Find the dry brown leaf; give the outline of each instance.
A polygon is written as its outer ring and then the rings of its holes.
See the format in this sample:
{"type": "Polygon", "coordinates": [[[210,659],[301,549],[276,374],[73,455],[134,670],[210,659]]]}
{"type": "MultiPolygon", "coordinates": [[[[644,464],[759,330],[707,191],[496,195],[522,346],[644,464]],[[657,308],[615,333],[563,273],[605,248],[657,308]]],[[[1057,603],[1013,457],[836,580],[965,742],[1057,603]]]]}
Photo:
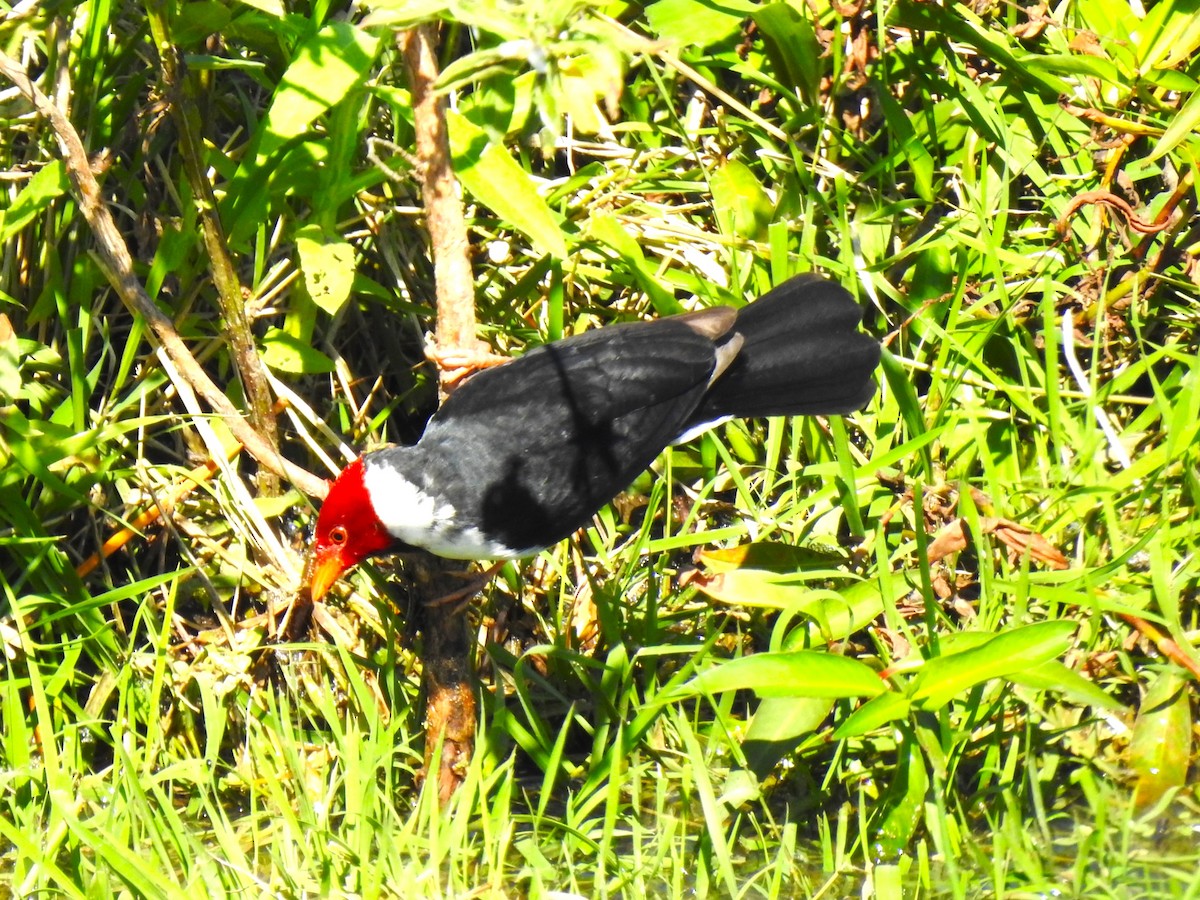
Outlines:
{"type": "Polygon", "coordinates": [[[590,582],[585,580],[576,591],[571,613],[571,632],[575,648],[585,654],[591,654],[598,644],[600,636],[600,628],[598,620],[598,612],[590,582]]]}
{"type": "Polygon", "coordinates": [[[953,553],[960,552],[968,547],[969,543],[963,518],[959,518],[949,523],[941,529],[935,538],[928,546],[927,553],[930,562],[936,562],[953,553]]]}
{"type": "Polygon", "coordinates": [[[981,521],[985,533],[992,534],[1019,557],[1027,552],[1034,559],[1054,569],[1069,569],[1069,562],[1043,535],[1025,526],[1007,519],[996,517],[984,517],[981,521]]]}
{"type": "Polygon", "coordinates": [[[1023,10],[1027,17],[1026,21],[1010,27],[1009,31],[1011,35],[1020,40],[1032,40],[1040,37],[1052,20],[1047,16],[1048,10],[1047,4],[1043,2],[1032,8],[1023,10]]]}
{"type": "MultiPolygon", "coordinates": [[[[1018,558],[1026,552],[1035,560],[1055,569],[1069,569],[1069,561],[1043,535],[1021,524],[1005,518],[984,516],[980,520],[983,533],[993,535],[1018,558]]],[[[930,563],[940,560],[951,554],[966,549],[970,543],[970,536],[964,519],[960,518],[944,526],[927,548],[930,563]]]]}

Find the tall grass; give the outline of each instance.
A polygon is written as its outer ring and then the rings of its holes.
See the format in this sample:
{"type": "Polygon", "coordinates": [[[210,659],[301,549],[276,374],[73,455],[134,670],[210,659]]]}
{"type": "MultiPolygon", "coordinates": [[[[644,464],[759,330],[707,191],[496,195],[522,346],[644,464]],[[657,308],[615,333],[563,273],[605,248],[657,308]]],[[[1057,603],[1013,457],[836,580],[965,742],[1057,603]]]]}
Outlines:
{"type": "Polygon", "coordinates": [[[415,437],[436,400],[421,346],[433,292],[410,153],[413,121],[391,29],[439,17],[454,161],[469,207],[481,335],[502,354],[622,319],[747,300],[797,271],[822,270],[853,290],[886,350],[873,403],[846,419],[733,423],[671,452],[572,541],[502,572],[474,606],[484,698],[478,752],[448,810],[422,789],[418,619],[388,562],[366,568],[317,612],[310,641],[280,645],[273,629],[296,586],[311,503],[266,479],[110,290],[53,132],[17,90],[0,83],[4,185],[0,282],[0,873],[13,896],[648,896],[1193,896],[1196,892],[1195,705],[1199,392],[1195,271],[1196,19],[1180,0],[1141,7],[1086,0],[1045,7],[861,6],[718,3],[402,5],[175,3],[6,6],[2,45],[66,111],[83,139],[146,290],[229,400],[245,409],[244,371],[203,224],[214,213],[276,398],[283,454],[316,473],[331,474],[354,448],[415,437]],[[173,46],[184,64],[173,89],[162,80],[162,53],[173,46]],[[134,523],[131,541],[91,564],[104,541],[134,523]],[[189,151],[175,108],[200,137],[189,151]],[[169,515],[137,520],[156,501],[169,515]]]}

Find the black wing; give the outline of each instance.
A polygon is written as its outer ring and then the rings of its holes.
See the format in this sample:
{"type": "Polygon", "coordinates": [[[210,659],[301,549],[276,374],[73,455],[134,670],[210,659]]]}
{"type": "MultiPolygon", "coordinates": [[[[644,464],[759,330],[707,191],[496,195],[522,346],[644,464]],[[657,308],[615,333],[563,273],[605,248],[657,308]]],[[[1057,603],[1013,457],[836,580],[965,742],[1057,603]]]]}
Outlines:
{"type": "Polygon", "coordinates": [[[683,321],[666,319],[610,326],[535,349],[517,360],[478,374],[453,394],[434,417],[419,443],[431,481],[470,485],[455,501],[514,550],[531,550],[552,544],[586,524],[594,512],[637,477],[682,430],[707,389],[717,359],[714,341],[683,321]]]}

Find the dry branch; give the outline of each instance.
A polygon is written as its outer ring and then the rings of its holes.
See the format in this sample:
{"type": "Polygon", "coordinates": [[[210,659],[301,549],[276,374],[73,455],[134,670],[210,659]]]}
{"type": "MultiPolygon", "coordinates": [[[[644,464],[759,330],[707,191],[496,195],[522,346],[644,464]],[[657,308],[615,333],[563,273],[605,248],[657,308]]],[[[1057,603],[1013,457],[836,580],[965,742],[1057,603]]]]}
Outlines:
{"type": "MultiPolygon", "coordinates": [[[[424,25],[402,33],[399,38],[412,92],[416,151],[435,271],[437,302],[436,358],[454,354],[467,360],[485,353],[475,334],[474,286],[463,207],[451,164],[444,103],[437,95],[436,25],[424,25]]],[[[425,731],[427,771],[438,749],[438,772],[427,772],[444,804],[460,783],[474,748],[477,715],[472,643],[467,638],[464,602],[451,606],[427,605],[425,609],[423,676],[426,705],[425,731]]],[[[461,376],[462,372],[438,365],[443,396],[461,376]]],[[[444,580],[427,578],[418,588],[428,599],[440,595],[430,587],[444,580]]],[[[447,562],[430,556],[425,562],[434,571],[447,571],[447,562]]]]}
{"type": "MultiPolygon", "coordinates": [[[[457,182],[452,169],[444,103],[435,90],[438,73],[435,51],[436,34],[434,25],[424,25],[403,33],[399,39],[412,92],[416,153],[434,265],[437,303],[436,350],[430,355],[435,359],[462,357],[469,369],[471,358],[485,356],[486,346],[477,340],[474,301],[474,283],[470,260],[467,228],[457,182]]],[[[462,375],[461,366],[449,367],[438,363],[443,396],[462,375]]]]}

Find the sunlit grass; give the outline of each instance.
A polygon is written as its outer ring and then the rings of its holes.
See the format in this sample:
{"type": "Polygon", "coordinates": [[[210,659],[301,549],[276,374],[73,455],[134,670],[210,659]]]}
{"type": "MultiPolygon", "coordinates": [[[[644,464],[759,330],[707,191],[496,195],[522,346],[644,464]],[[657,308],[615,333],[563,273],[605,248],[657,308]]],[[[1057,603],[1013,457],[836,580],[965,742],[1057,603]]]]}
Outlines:
{"type": "MultiPolygon", "coordinates": [[[[365,567],[318,612],[310,643],[273,644],[270,626],[294,590],[310,506],[296,497],[260,498],[252,466],[240,457],[193,485],[188,473],[223,449],[225,430],[201,417],[107,288],[64,177],[23,191],[59,150],[39,121],[6,93],[0,354],[0,878],[12,896],[640,897],[1196,896],[1195,691],[1179,660],[1196,660],[1200,401],[1193,252],[1192,137],[1153,150],[1194,88],[1195,19],[1165,0],[1138,34],[1108,37],[1106,6],[1084,1],[1051,10],[1041,32],[1023,10],[902,5],[882,24],[871,10],[821,11],[819,36],[778,4],[746,29],[743,11],[685,2],[613,23],[589,12],[504,11],[445,30],[445,63],[481,49],[480,68],[459,68],[458,108],[536,177],[500,187],[546,203],[569,255],[551,259],[528,220],[501,221],[468,190],[483,337],[502,352],[679,304],[739,303],[797,272],[818,268],[843,282],[865,306],[867,330],[888,343],[875,400],[846,419],[732,423],[670,453],[576,539],[503,571],[473,607],[483,694],[479,749],[447,810],[423,789],[419,620],[392,564],[365,567]],[[750,691],[688,692],[690,679],[753,655],[813,648],[863,662],[907,698],[967,643],[1054,621],[1075,626],[1052,668],[987,678],[949,697],[855,730],[856,699],[750,691]],[[718,600],[698,589],[696,553],[750,544],[801,549],[787,572],[736,566],[754,588],[718,600]],[[186,483],[172,513],[92,570],[76,569],[113,531],[186,483]],[[1169,228],[1145,234],[1113,205],[1071,203],[1099,187],[1119,194],[1145,222],[1170,205],[1169,228]],[[1003,543],[1002,520],[1038,536],[1067,560],[1058,570],[1003,543]],[[487,56],[502,40],[532,40],[554,63],[487,56]],[[606,109],[612,132],[585,134],[582,96],[606,109]],[[929,549],[961,520],[969,541],[943,557],[929,549]]],[[[210,172],[261,338],[275,326],[316,351],[273,373],[294,395],[285,450],[320,473],[343,460],[338,444],[413,438],[434,400],[420,345],[433,290],[412,183],[387,177],[365,156],[367,136],[410,142],[408,100],[385,53],[337,104],[317,111],[254,179],[243,172],[289,63],[326,13],[296,6],[285,21],[255,5],[189,4],[173,9],[203,118],[210,172]],[[349,302],[332,316],[303,296],[294,232],[315,223],[352,245],[357,273],[349,302]]],[[[6,23],[25,37],[44,88],[69,73],[72,117],[98,161],[148,286],[209,370],[238,399],[196,216],[167,120],[158,117],[157,72],[139,10],[93,4],[6,23]]]]}

